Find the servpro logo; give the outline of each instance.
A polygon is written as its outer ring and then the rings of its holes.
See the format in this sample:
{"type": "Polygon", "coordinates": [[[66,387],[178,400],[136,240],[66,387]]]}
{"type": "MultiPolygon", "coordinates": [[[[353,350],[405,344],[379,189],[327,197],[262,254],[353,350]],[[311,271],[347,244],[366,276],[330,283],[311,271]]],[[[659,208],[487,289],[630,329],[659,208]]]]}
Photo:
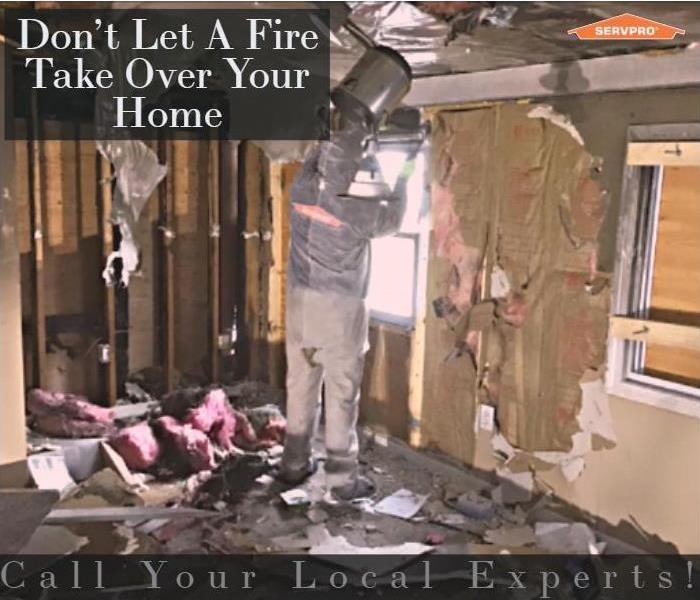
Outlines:
{"type": "Polygon", "coordinates": [[[580,40],[672,40],[677,34],[684,35],[685,30],[635,15],[626,13],[583,26],[568,30],[568,34],[576,35],[580,40]]]}

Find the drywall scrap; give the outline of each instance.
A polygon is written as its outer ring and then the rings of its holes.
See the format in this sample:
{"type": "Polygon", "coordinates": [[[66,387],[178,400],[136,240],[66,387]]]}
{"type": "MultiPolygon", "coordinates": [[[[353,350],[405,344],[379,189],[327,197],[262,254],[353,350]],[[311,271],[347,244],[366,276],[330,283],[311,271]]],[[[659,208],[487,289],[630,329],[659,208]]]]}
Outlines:
{"type": "Polygon", "coordinates": [[[500,474],[524,472],[526,470],[548,470],[557,466],[561,469],[562,474],[567,481],[574,482],[581,474],[585,466],[585,456],[595,450],[615,447],[617,440],[613,426],[608,399],[603,380],[599,372],[594,370],[588,370],[581,379],[580,386],[582,393],[581,407],[576,419],[580,430],[572,435],[572,448],[568,452],[556,451],[542,451],[528,452],[511,445],[501,433],[496,433],[491,439],[492,451],[504,462],[499,470],[500,474]]]}
{"type": "Polygon", "coordinates": [[[116,188],[112,203],[110,222],[119,227],[121,238],[119,248],[108,256],[102,276],[108,286],[120,283],[127,287],[131,274],[137,270],[139,261],[138,246],[134,236],[138,219],[150,196],[167,172],[167,167],[159,164],[157,156],[142,140],[110,140],[97,142],[97,147],[101,155],[113,165],[116,188]],[[121,260],[121,274],[118,278],[115,261],[121,260]]]}
{"type": "Polygon", "coordinates": [[[592,428],[589,410],[605,410],[607,403],[600,384],[578,385],[586,371],[604,362],[610,297],[604,291],[608,275],[596,272],[597,238],[606,211],[607,197],[599,182],[602,164],[586,150],[580,135],[568,118],[546,106],[507,104],[483,109],[441,112],[434,116],[432,225],[433,231],[428,290],[434,311],[427,319],[426,340],[440,358],[426,357],[426,387],[423,430],[427,442],[470,463],[475,446],[472,426],[455,431],[456,422],[475,423],[480,404],[494,407],[499,434],[494,443],[514,453],[532,455],[534,464],[550,467],[561,464],[567,478],[574,479],[580,474],[592,428]],[[442,408],[431,411],[431,403],[442,408]]]}

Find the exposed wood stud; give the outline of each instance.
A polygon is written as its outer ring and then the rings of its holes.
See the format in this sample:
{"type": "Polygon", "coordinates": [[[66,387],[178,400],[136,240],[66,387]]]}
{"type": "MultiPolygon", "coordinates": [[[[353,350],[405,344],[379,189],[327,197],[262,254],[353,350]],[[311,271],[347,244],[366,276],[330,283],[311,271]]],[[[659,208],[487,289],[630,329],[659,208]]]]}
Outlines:
{"type": "Polygon", "coordinates": [[[44,273],[44,237],[42,199],[41,146],[38,138],[41,133],[38,112],[38,101],[36,91],[32,90],[31,95],[31,125],[32,133],[29,144],[30,175],[31,179],[31,202],[30,207],[31,229],[31,243],[33,260],[32,265],[32,296],[33,302],[35,355],[34,359],[35,371],[35,384],[44,388],[47,380],[46,331],[45,288],[44,273]]]}
{"type": "Polygon", "coordinates": [[[220,176],[219,159],[220,145],[218,139],[211,139],[208,144],[209,156],[208,164],[209,222],[209,310],[210,346],[209,350],[210,358],[211,380],[216,383],[220,378],[220,356],[218,340],[221,328],[220,319],[220,237],[221,229],[220,206],[220,176]]]}
{"type": "MultiPolygon", "coordinates": [[[[104,286],[104,301],[105,337],[110,349],[110,360],[105,366],[105,395],[109,406],[115,405],[117,398],[117,368],[116,345],[115,304],[115,291],[113,286],[104,286]]],[[[113,184],[111,164],[106,158],[99,156],[100,206],[100,228],[102,243],[103,257],[105,261],[114,248],[113,227],[110,218],[112,207],[112,188],[113,184]]]]}
{"type": "Polygon", "coordinates": [[[167,141],[163,143],[167,173],[160,187],[160,196],[162,212],[161,217],[161,228],[164,253],[164,272],[163,277],[165,297],[164,310],[164,360],[166,384],[167,391],[172,391],[176,386],[175,351],[175,305],[174,301],[175,293],[174,249],[172,244],[174,240],[175,222],[174,190],[173,179],[173,143],[167,141]]]}

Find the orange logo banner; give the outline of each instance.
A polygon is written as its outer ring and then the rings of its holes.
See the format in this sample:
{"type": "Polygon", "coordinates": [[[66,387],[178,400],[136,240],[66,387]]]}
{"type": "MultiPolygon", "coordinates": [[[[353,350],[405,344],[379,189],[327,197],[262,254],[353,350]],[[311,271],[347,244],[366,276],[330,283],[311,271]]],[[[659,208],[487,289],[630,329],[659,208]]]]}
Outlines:
{"type": "Polygon", "coordinates": [[[576,35],[580,40],[672,40],[677,34],[684,35],[685,30],[635,15],[626,13],[583,26],[568,30],[568,34],[576,35]]]}

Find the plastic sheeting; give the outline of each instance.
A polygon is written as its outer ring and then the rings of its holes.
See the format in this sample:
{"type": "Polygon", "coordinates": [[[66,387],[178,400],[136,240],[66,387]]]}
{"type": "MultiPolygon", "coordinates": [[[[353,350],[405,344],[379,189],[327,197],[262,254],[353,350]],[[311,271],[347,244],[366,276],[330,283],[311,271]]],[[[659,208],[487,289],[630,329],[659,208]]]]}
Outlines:
{"type": "Polygon", "coordinates": [[[116,184],[110,219],[111,223],[119,227],[121,238],[119,248],[109,255],[102,275],[107,285],[114,285],[118,283],[128,286],[130,274],[137,270],[139,261],[137,244],[134,237],[135,225],[149,198],[166,173],[167,168],[159,163],[156,154],[141,141],[135,140],[112,140],[110,141],[97,141],[98,151],[113,165],[116,184]],[[121,274],[118,275],[116,260],[121,260],[121,274]]]}

